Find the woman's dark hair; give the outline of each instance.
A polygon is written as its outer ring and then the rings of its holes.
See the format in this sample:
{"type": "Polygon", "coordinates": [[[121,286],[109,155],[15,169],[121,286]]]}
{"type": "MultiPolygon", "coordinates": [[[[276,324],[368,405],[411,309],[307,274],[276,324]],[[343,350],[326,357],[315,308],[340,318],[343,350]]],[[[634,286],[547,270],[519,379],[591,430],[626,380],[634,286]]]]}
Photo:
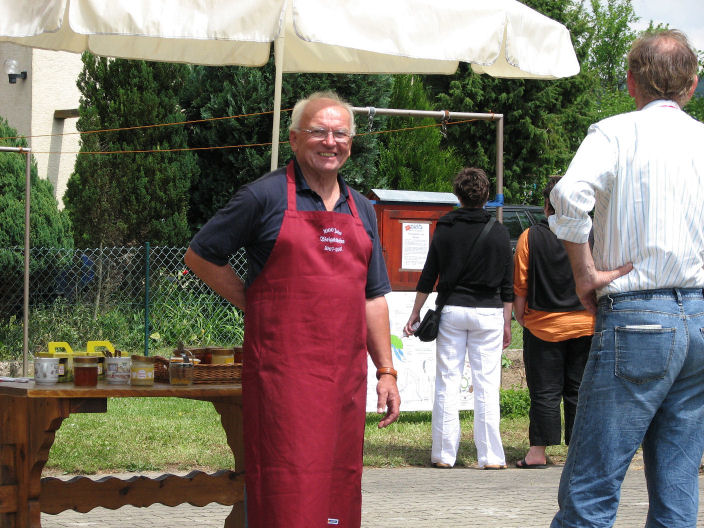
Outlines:
{"type": "Polygon", "coordinates": [[[453,184],[453,192],[458,198],[463,206],[474,208],[481,207],[487,202],[489,194],[489,181],[484,171],[480,168],[468,167],[463,169],[454,177],[453,184]]]}
{"type": "Polygon", "coordinates": [[[548,207],[548,211],[552,214],[556,213],[550,200],[550,194],[552,190],[555,186],[560,180],[562,176],[551,176],[548,181],[544,190],[543,191],[543,196],[548,207]]]}

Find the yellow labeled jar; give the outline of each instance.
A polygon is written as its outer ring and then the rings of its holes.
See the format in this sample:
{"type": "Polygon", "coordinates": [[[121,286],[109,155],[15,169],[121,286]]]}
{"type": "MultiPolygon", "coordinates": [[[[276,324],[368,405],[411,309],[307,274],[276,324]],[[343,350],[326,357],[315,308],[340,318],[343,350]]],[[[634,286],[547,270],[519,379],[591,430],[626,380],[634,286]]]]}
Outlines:
{"type": "Polygon", "coordinates": [[[211,355],[211,364],[234,364],[234,348],[218,347],[208,347],[207,350],[211,355]]]}
{"type": "Polygon", "coordinates": [[[149,386],[154,384],[154,357],[134,355],[131,358],[130,383],[136,386],[149,386]]]}

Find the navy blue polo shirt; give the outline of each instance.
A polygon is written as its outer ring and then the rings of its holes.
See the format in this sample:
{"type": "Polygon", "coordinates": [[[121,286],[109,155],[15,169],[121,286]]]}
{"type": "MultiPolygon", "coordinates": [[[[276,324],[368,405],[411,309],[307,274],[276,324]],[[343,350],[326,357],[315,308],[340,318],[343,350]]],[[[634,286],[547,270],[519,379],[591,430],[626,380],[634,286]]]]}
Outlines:
{"type": "MultiPolygon", "coordinates": [[[[208,221],[191,240],[190,247],[196,254],[208,261],[220,266],[227,264],[231,256],[244,246],[248,264],[245,286],[250,286],[263,268],[273,248],[282,224],[284,213],[287,208],[286,169],[280,168],[240,188],[233,198],[208,221]]],[[[372,298],[387,294],[391,289],[379,239],[375,214],[372,204],[358,192],[348,187],[342,178],[337,176],[342,194],[332,211],[351,215],[348,203],[349,197],[353,197],[361,220],[372,243],[372,253],[367,274],[366,297],[372,298]]],[[[296,178],[296,208],[301,211],[324,211],[325,207],[321,197],[311,189],[303,177],[298,164],[294,162],[296,178]]]]}

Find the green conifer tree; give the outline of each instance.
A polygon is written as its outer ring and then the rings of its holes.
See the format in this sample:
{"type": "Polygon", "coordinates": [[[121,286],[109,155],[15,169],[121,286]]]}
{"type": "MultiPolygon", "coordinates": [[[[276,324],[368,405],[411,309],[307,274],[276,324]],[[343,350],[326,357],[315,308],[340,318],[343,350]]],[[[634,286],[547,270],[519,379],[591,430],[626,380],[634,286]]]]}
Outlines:
{"type": "MultiPolygon", "coordinates": [[[[272,115],[274,104],[274,58],[261,68],[195,66],[182,101],[188,120],[196,120],[249,115],[230,119],[220,119],[203,123],[197,122],[189,126],[189,145],[197,149],[200,176],[192,181],[190,192],[189,222],[193,231],[197,230],[220,208],[225,205],[241,186],[258,178],[270,170],[272,115]]],[[[293,155],[287,143],[291,109],[297,100],[316,91],[333,90],[354,106],[387,107],[391,86],[391,76],[380,75],[303,74],[284,74],[282,86],[279,166],[283,166],[293,155]]],[[[374,181],[378,139],[376,135],[365,135],[366,119],[357,117],[358,135],[354,138],[351,157],[341,171],[349,185],[362,192],[366,192],[374,181]]]]}
{"type": "Polygon", "coordinates": [[[73,174],[68,183],[64,202],[73,222],[76,244],[81,247],[140,245],[149,240],[154,245],[180,246],[187,244],[190,236],[187,221],[188,192],[191,182],[198,173],[195,154],[184,150],[187,146],[186,128],[182,125],[158,126],[183,121],[184,115],[179,105],[179,95],[189,69],[187,65],[104,58],[85,53],[83,57],[84,67],[77,83],[82,94],[77,129],[83,132],[81,150],[73,174]],[[100,133],[88,133],[94,130],[108,130],[100,133]],[[161,152],[141,152],[156,149],[161,152]],[[154,125],[148,128],[129,128],[154,125]]]}
{"type": "MultiPolygon", "coordinates": [[[[388,129],[393,130],[417,127],[413,130],[401,130],[384,136],[384,145],[380,153],[377,183],[374,187],[386,189],[452,192],[452,178],[462,166],[462,160],[455,154],[454,149],[442,146],[442,133],[436,126],[439,122],[433,118],[420,119],[395,117],[389,120],[388,129]]],[[[403,109],[428,110],[432,109],[420,76],[399,75],[394,77],[394,86],[390,105],[394,108],[403,109]]]]}
{"type": "MultiPolygon", "coordinates": [[[[23,251],[25,232],[25,200],[26,160],[25,156],[14,152],[0,152],[0,268],[2,272],[0,276],[0,316],[5,317],[9,315],[21,313],[23,291],[24,259],[23,251]]],[[[32,159],[30,169],[30,248],[71,248],[73,243],[69,218],[63,211],[59,211],[57,201],[54,197],[51,183],[38,177],[36,161],[32,159]]],[[[9,126],[6,120],[0,117],[0,139],[0,145],[10,147],[28,147],[25,138],[9,139],[17,137],[17,132],[9,126]]],[[[38,257],[32,259],[30,271],[37,277],[47,278],[46,270],[55,264],[38,257]]],[[[36,280],[32,282],[35,292],[41,292],[42,288],[38,288],[36,280]]]]}

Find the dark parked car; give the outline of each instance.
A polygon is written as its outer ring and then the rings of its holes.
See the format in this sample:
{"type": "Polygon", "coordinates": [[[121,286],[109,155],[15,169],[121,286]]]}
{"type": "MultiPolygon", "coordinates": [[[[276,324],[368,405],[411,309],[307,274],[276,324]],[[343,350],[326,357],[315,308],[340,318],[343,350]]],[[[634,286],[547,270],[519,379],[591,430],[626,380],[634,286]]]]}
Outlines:
{"type": "MultiPolygon", "coordinates": [[[[503,205],[503,223],[508,229],[510,234],[512,249],[515,250],[518,238],[525,229],[545,218],[543,207],[528,205],[503,205]]],[[[496,207],[486,207],[495,217],[496,215],[496,207]]]]}

